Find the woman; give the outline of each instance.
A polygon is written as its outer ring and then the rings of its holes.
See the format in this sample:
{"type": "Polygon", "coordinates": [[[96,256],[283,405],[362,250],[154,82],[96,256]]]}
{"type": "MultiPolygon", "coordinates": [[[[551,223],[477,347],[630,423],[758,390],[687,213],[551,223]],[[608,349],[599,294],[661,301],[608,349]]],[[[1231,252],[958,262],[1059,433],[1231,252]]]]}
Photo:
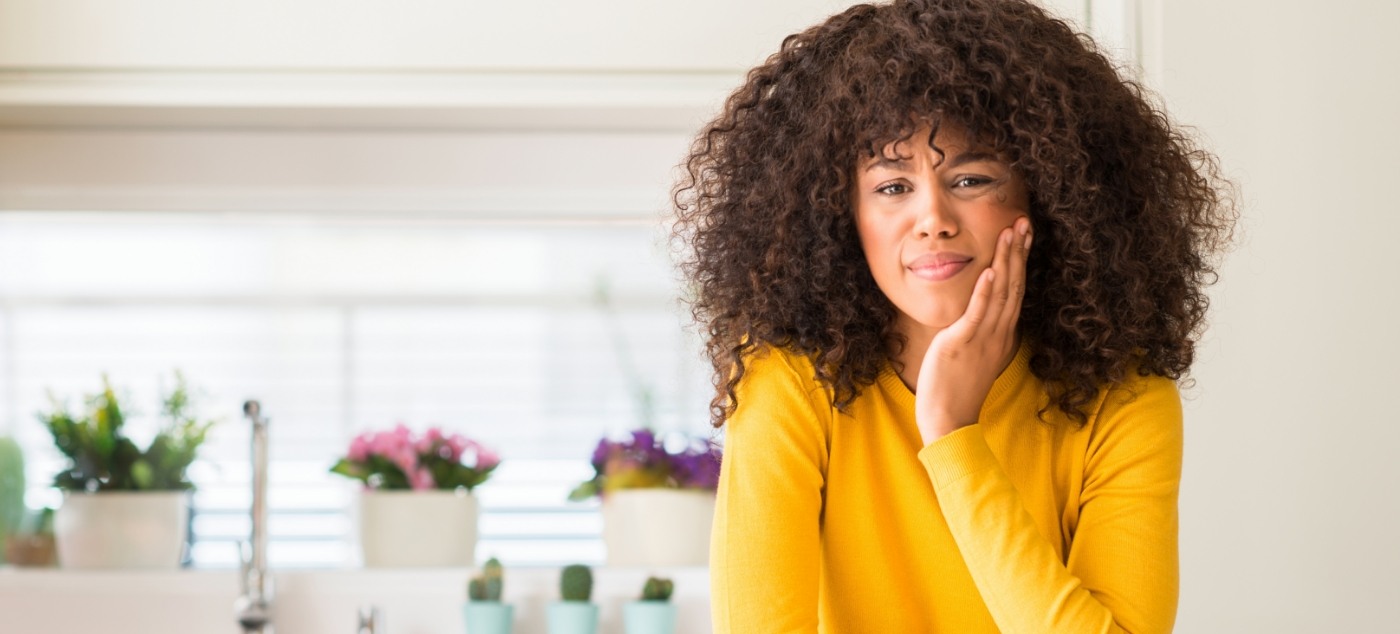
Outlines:
{"type": "Polygon", "coordinates": [[[901,0],[888,5],[858,5],[784,41],[781,50],[753,71],[695,142],[676,193],[677,234],[694,252],[684,265],[715,373],[714,424],[727,428],[711,553],[713,616],[716,632],[1167,632],[1173,627],[1178,595],[1177,514],[1183,431],[1177,382],[1185,378],[1204,319],[1214,254],[1227,242],[1235,214],[1213,157],[1196,147],[1087,41],[1031,3],[1013,0],[901,0]]]}

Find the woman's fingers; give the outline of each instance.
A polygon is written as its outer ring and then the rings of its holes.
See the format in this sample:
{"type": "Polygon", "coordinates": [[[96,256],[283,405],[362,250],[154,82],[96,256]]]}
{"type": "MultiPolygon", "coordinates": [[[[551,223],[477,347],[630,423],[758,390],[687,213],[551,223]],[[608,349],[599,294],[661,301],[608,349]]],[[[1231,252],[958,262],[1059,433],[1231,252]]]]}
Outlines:
{"type": "Polygon", "coordinates": [[[1013,275],[1013,266],[1012,253],[1016,250],[1013,243],[1014,233],[1013,228],[1007,227],[999,234],[991,268],[995,273],[995,283],[991,291],[991,296],[985,319],[979,329],[979,336],[988,337],[995,337],[1000,335],[999,331],[1010,295],[1009,290],[1013,275]]]}
{"type": "Polygon", "coordinates": [[[970,342],[979,335],[983,325],[987,320],[987,313],[989,305],[993,302],[993,288],[996,282],[997,274],[993,268],[987,268],[980,273],[975,285],[968,305],[963,315],[948,327],[952,340],[962,343],[970,342]]]}
{"type": "Polygon", "coordinates": [[[1007,277],[1008,301],[998,319],[996,331],[1007,337],[1012,337],[1018,320],[1024,297],[1026,285],[1026,265],[1032,238],[1030,220],[1026,218],[1016,220],[1010,267],[1007,277]]]}

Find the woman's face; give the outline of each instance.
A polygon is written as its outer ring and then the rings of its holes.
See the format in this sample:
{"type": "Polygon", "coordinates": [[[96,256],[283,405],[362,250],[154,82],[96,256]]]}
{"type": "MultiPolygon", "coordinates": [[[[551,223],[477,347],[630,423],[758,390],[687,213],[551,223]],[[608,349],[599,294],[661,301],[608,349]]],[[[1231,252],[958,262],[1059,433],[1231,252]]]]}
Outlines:
{"type": "Polygon", "coordinates": [[[858,161],[854,180],[856,191],[853,197],[857,228],[867,263],[879,288],[898,310],[900,332],[921,326],[938,330],[948,326],[964,314],[980,272],[992,264],[999,234],[1023,215],[1029,218],[1028,197],[1022,178],[986,147],[970,146],[963,130],[944,122],[934,140],[942,155],[927,143],[930,127],[919,129],[908,139],[883,147],[881,155],[858,161]]]}

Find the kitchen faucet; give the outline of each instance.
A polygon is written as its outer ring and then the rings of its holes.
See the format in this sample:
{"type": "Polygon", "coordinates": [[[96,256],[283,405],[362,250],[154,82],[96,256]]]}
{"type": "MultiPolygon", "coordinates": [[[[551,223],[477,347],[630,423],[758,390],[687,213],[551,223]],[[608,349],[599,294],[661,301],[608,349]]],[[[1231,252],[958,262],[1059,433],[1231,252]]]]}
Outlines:
{"type": "Polygon", "coordinates": [[[241,581],[242,594],[235,603],[236,617],[245,634],[272,634],[272,580],[268,574],[266,554],[267,547],[268,421],[261,414],[259,401],[251,400],[244,404],[244,414],[252,424],[251,445],[252,477],[251,532],[250,540],[240,542],[241,581]]]}

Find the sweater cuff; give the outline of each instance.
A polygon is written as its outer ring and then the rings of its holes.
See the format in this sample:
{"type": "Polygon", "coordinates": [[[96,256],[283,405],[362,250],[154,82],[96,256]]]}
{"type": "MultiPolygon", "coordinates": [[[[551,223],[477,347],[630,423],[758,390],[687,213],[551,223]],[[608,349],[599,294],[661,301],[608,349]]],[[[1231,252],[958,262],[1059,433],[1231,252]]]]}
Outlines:
{"type": "Polygon", "coordinates": [[[998,464],[995,457],[986,441],[981,424],[974,424],[963,427],[948,434],[923,448],[918,455],[936,489],[956,481],[971,474],[993,467],[998,464]]]}

